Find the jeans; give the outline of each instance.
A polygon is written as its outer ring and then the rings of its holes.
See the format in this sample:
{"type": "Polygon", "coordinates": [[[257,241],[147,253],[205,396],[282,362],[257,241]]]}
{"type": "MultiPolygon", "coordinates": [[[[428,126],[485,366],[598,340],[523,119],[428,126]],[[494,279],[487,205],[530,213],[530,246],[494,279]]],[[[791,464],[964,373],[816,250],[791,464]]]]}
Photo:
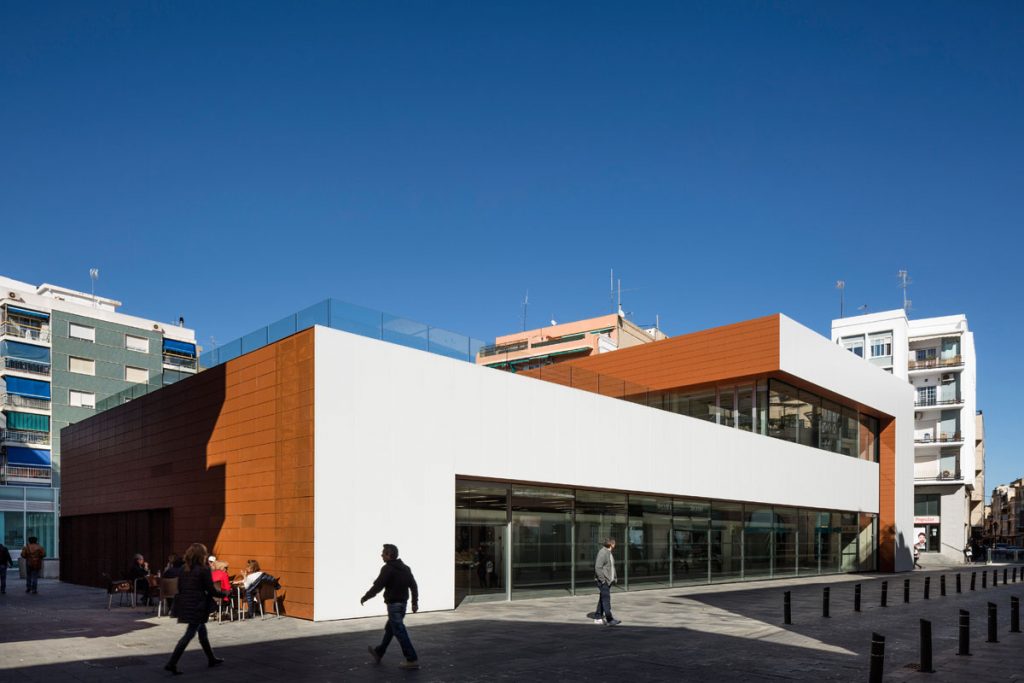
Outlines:
{"type": "Polygon", "coordinates": [[[38,579],[42,570],[36,569],[31,569],[27,568],[26,591],[37,592],[38,579]]]}
{"type": "Polygon", "coordinates": [[[417,654],[412,644],[403,621],[406,613],[407,602],[387,603],[388,620],[386,625],[382,642],[376,649],[378,655],[383,656],[393,637],[398,640],[404,655],[407,661],[417,661],[417,654]]]}
{"type": "Polygon", "coordinates": [[[194,636],[198,633],[200,644],[209,662],[213,662],[215,658],[213,651],[208,638],[207,628],[205,623],[199,623],[195,624],[188,624],[186,631],[175,647],[168,665],[175,668],[177,664],[187,646],[194,636]]]}
{"type": "Polygon", "coordinates": [[[610,584],[601,581],[597,581],[597,585],[599,590],[599,598],[595,612],[596,618],[603,618],[607,621],[612,621],[613,617],[611,609],[610,584]]]}

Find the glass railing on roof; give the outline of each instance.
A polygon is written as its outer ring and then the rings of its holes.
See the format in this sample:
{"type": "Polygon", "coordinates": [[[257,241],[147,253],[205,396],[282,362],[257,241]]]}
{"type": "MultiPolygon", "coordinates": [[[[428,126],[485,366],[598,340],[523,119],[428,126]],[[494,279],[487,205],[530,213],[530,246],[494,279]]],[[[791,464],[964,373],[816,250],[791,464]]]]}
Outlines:
{"type": "Polygon", "coordinates": [[[233,341],[201,354],[200,369],[213,367],[313,326],[319,325],[393,343],[472,363],[484,342],[463,335],[398,316],[332,299],[327,299],[233,341]]]}

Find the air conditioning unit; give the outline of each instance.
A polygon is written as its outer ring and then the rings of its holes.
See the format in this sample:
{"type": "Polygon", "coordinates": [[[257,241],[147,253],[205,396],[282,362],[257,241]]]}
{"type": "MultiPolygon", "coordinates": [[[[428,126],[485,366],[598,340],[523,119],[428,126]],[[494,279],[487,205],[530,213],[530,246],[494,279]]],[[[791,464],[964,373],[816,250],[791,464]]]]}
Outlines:
{"type": "Polygon", "coordinates": [[[950,373],[946,373],[941,376],[941,380],[945,381],[948,380],[952,380],[954,376],[950,373]]]}
{"type": "Polygon", "coordinates": [[[919,420],[923,419],[925,413],[918,411],[914,413],[914,418],[915,420],[919,420]]]}

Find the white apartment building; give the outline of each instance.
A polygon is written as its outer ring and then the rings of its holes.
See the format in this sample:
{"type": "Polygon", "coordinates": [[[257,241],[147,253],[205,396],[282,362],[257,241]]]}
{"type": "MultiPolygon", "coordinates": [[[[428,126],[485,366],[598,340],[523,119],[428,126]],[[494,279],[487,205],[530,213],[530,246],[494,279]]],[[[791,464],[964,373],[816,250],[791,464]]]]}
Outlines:
{"type": "Polygon", "coordinates": [[[983,459],[976,458],[976,367],[974,341],[964,314],[908,321],[904,309],[832,320],[831,335],[834,341],[879,369],[909,381],[914,390],[914,429],[913,436],[915,504],[914,537],[923,553],[938,553],[952,561],[962,561],[964,548],[971,536],[972,508],[983,505],[983,459]]]}

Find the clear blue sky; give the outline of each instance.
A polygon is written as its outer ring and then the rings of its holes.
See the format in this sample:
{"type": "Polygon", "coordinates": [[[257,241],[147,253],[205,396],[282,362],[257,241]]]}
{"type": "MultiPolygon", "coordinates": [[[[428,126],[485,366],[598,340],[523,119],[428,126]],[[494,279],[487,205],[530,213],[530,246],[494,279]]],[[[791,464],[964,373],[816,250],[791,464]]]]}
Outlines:
{"type": "Polygon", "coordinates": [[[912,318],[965,312],[977,337],[980,407],[987,413],[988,488],[1024,474],[1017,432],[1021,381],[1020,228],[1024,214],[1024,5],[1019,2],[830,3],[414,2],[409,3],[1,2],[0,7],[0,223],[6,276],[89,289],[88,268],[102,270],[96,293],[124,300],[123,312],[172,321],[182,314],[204,344],[223,343],[328,295],[486,339],[519,328],[523,295],[530,291],[529,326],[608,312],[609,268],[623,280],[624,306],[640,324],[659,318],[670,335],[781,311],[825,335],[838,311],[837,278],[847,281],[847,308],[898,309],[897,269],[911,271],[912,318]]]}

